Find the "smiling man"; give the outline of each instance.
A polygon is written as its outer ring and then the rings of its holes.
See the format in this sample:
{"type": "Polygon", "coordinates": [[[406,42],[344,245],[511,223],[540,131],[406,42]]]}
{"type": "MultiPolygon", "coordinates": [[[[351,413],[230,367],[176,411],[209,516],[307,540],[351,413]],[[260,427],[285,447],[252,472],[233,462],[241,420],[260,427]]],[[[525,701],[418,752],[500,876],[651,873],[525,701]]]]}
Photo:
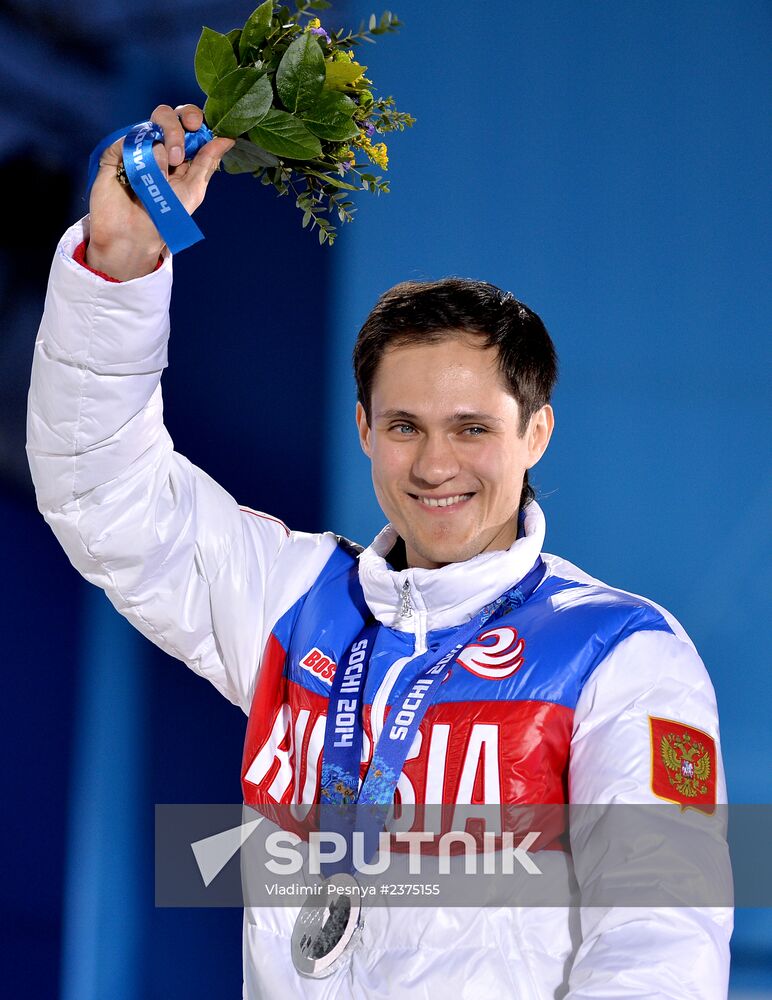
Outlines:
{"type": "Polygon", "coordinates": [[[527,471],[538,462],[548,445],[554,422],[549,400],[558,372],[553,344],[539,318],[527,307],[488,283],[448,279],[434,283],[402,283],[383,295],[360,332],[353,356],[359,395],[356,417],[363,449],[371,460],[373,483],[379,504],[403,542],[408,565],[430,569],[465,560],[484,552],[509,548],[517,536],[518,512],[533,495],[527,484],[527,471]]]}
{"type": "MultiPolygon", "coordinates": [[[[540,318],[520,302],[487,283],[459,279],[399,285],[382,295],[359,334],[354,352],[361,445],[371,460],[375,492],[389,523],[364,551],[333,534],[291,531],[275,518],[238,505],[225,490],[175,451],[163,424],[160,380],[165,364],[172,268],[150,219],[115,178],[120,143],[106,153],[91,197],[91,216],[68,231],[56,253],[34,363],[29,409],[29,455],[40,509],[76,567],[147,637],[202,675],[249,716],[241,772],[244,801],[255,808],[334,801],[517,805],[673,803],[694,809],[689,850],[677,855],[679,870],[695,883],[703,877],[702,826],[725,796],[714,691],[691,641],[671,614],[649,601],[606,585],[542,550],[546,523],[527,478],[551,440],[556,357],[540,318]]],[[[480,1000],[647,996],[717,1000],[726,996],[731,910],[696,905],[667,883],[669,908],[603,903],[603,887],[624,885],[632,860],[601,830],[609,810],[593,825],[571,823],[571,844],[599,842],[603,858],[598,868],[575,862],[564,840],[537,854],[540,864],[576,887],[581,906],[371,908],[362,927],[328,919],[328,941],[292,948],[298,908],[246,908],[244,926],[244,996],[341,998],[461,995],[480,1000]]],[[[167,137],[156,153],[187,210],[196,209],[228,140],[214,140],[189,164],[181,164],[182,128],[199,128],[199,109],[159,107],[153,115],[167,137]]]]}

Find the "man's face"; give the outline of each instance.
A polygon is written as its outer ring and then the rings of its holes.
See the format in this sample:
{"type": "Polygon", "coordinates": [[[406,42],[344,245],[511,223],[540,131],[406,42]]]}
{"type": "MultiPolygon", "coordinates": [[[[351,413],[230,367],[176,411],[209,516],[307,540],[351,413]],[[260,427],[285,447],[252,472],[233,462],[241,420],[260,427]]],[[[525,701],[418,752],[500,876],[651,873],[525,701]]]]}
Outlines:
{"type": "Polygon", "coordinates": [[[363,450],[371,458],[373,483],[380,506],[405,543],[409,566],[432,568],[468,559],[484,551],[509,548],[517,536],[517,517],[524,473],[539,460],[549,441],[553,424],[552,407],[546,406],[533,415],[523,436],[519,435],[519,407],[499,372],[497,348],[479,348],[480,338],[466,334],[452,334],[437,343],[391,347],[383,354],[373,381],[370,426],[360,403],[357,407],[357,421],[363,450]]]}

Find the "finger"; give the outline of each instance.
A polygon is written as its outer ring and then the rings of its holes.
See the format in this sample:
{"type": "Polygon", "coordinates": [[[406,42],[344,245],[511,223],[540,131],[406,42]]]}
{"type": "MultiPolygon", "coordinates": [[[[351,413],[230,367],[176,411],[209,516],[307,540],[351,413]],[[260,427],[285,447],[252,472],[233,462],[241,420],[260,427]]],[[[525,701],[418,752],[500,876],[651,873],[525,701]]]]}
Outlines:
{"type": "Polygon", "coordinates": [[[112,144],[103,151],[99,160],[99,166],[110,166],[113,170],[122,160],[122,154],[124,139],[122,138],[112,144]]]}
{"type": "Polygon", "coordinates": [[[163,129],[164,136],[163,146],[166,154],[164,166],[177,166],[184,161],[184,130],[176,111],[167,105],[160,105],[153,112],[151,119],[163,129]]]}
{"type": "Polygon", "coordinates": [[[192,183],[197,183],[202,180],[206,184],[218,166],[224,154],[233,147],[236,140],[218,137],[203,145],[190,163],[186,179],[192,183]]]}
{"type": "Polygon", "coordinates": [[[191,104],[178,105],[174,110],[179,117],[184,127],[187,131],[197,131],[201,126],[203,122],[203,112],[198,106],[191,104]]]}
{"type": "Polygon", "coordinates": [[[169,159],[165,144],[158,143],[153,146],[153,151],[157,164],[167,178],[168,180],[169,172],[169,159]]]}
{"type": "Polygon", "coordinates": [[[202,200],[208,183],[219,165],[223,155],[235,145],[235,140],[227,138],[217,137],[204,145],[198,152],[190,163],[184,178],[185,185],[196,194],[198,200],[202,200]]]}
{"type": "Polygon", "coordinates": [[[209,149],[210,155],[216,156],[218,164],[226,152],[234,147],[236,140],[231,138],[219,137],[215,137],[198,152],[202,152],[209,149]]]}

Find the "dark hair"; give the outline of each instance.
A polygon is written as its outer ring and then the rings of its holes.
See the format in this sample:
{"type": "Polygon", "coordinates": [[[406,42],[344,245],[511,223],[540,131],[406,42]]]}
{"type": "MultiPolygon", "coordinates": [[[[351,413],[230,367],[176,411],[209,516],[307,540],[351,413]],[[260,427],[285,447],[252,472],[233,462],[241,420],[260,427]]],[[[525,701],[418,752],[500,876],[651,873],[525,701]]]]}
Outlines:
{"type": "MultiPolygon", "coordinates": [[[[461,332],[479,335],[482,339],[481,347],[497,347],[499,365],[507,387],[518,403],[520,411],[520,435],[524,434],[531,416],[549,401],[557,378],[557,355],[551,339],[540,317],[511,294],[489,283],[454,277],[430,282],[407,281],[396,285],[382,294],[359,331],[353,353],[353,361],[358,398],[370,423],[372,386],[382,356],[388,348],[419,342],[432,343],[461,332]]],[[[521,509],[535,497],[526,471],[520,505],[521,509]]]]}

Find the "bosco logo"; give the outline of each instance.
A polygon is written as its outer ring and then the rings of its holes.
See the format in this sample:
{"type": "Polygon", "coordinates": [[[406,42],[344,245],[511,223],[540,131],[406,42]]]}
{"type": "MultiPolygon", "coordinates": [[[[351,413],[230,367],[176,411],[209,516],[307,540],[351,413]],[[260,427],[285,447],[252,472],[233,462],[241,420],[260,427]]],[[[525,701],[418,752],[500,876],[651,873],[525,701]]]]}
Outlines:
{"type": "Polygon", "coordinates": [[[311,651],[306,654],[300,661],[300,666],[304,669],[309,671],[327,684],[331,684],[336,668],[336,663],[329,658],[318,648],[314,647],[311,651]]]}
{"type": "Polygon", "coordinates": [[[524,661],[523,654],[525,646],[525,640],[519,637],[516,629],[511,627],[500,627],[481,633],[478,637],[478,641],[468,645],[458,654],[457,659],[465,668],[477,676],[487,679],[501,679],[511,676],[521,667],[524,661]]]}

